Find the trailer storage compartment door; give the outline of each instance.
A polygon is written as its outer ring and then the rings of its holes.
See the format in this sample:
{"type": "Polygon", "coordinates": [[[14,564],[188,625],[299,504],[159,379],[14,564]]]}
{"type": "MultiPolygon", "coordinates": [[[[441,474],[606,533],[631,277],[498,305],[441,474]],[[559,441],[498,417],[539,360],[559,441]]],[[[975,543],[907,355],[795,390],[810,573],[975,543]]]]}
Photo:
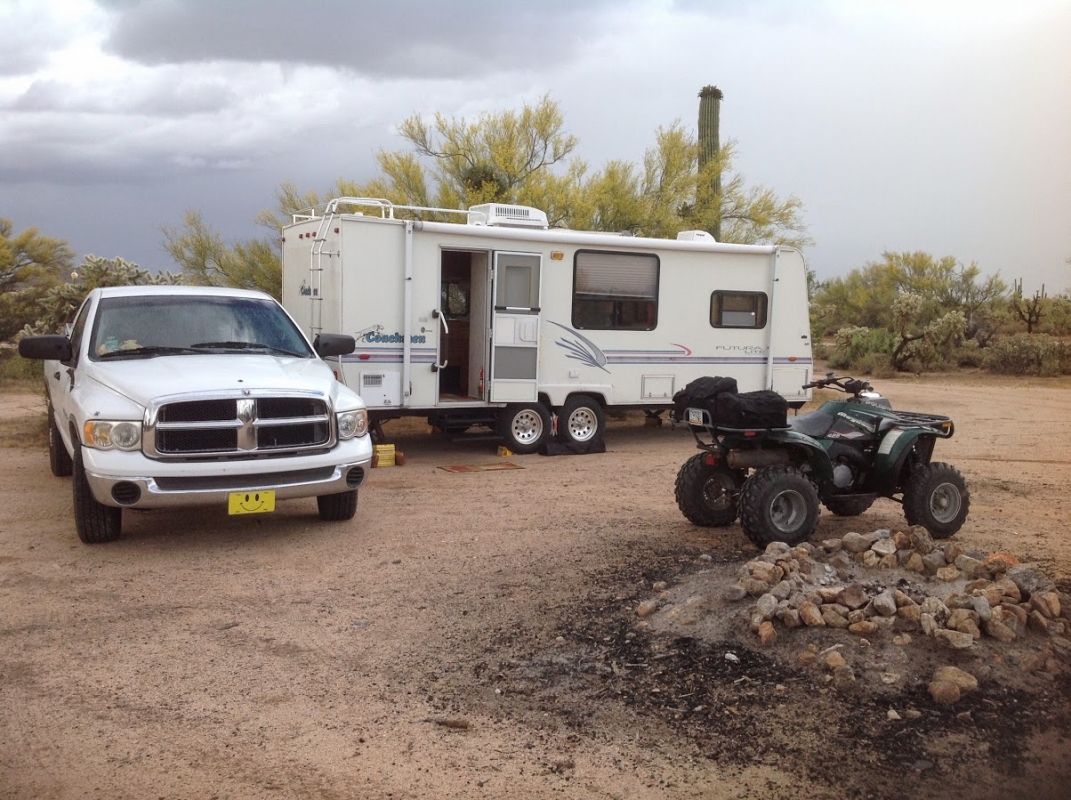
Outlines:
{"type": "Polygon", "coordinates": [[[492,402],[517,402],[537,400],[537,380],[539,329],[541,256],[537,254],[496,252],[494,256],[494,302],[491,324],[492,335],[489,398],[492,402]]]}

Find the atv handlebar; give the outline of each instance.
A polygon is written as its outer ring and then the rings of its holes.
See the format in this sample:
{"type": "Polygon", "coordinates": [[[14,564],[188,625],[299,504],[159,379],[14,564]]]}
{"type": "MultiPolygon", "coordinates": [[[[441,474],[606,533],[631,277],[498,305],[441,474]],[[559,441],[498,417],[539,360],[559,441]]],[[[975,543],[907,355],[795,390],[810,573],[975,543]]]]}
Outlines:
{"type": "Polygon", "coordinates": [[[820,379],[803,385],[802,389],[821,388],[834,388],[857,397],[863,392],[869,391],[873,391],[873,387],[867,381],[858,379],[848,376],[836,377],[831,371],[824,379],[820,379]]]}

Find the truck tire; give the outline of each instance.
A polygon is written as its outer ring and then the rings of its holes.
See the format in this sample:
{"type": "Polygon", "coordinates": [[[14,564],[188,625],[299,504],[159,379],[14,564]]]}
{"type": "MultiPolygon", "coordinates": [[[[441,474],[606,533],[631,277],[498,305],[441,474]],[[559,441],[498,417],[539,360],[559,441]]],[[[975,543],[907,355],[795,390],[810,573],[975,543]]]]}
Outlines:
{"type": "Polygon", "coordinates": [[[327,521],[344,521],[352,519],[355,515],[358,502],[358,490],[354,489],[340,493],[317,496],[317,502],[320,519],[327,521]]]}
{"type": "Polygon", "coordinates": [[[59,477],[67,477],[72,475],[73,463],[71,458],[66,449],[55,421],[51,407],[49,407],[49,426],[48,439],[50,468],[53,475],[59,477]]]}
{"type": "Polygon", "coordinates": [[[85,544],[96,544],[114,541],[120,538],[122,510],[117,507],[106,506],[96,500],[87,480],[79,444],[72,463],[74,513],[76,529],[79,539],[85,544]]]}
{"type": "Polygon", "coordinates": [[[741,484],[740,475],[724,466],[712,466],[705,463],[707,453],[698,453],[682,465],[678,473],[675,486],[675,495],[678,506],[686,518],[694,524],[703,527],[723,527],[732,524],[738,516],[737,499],[741,484]]]}
{"type": "Polygon", "coordinates": [[[794,546],[807,540],[815,530],[819,515],[819,500],[815,486],[795,467],[778,465],[759,469],[744,483],[739,500],[740,519],[744,532],[753,543],[764,548],[772,542],[778,541],[794,546]]]}
{"type": "Polygon", "coordinates": [[[844,497],[833,496],[824,499],[823,503],[832,514],[839,516],[857,516],[867,511],[875,502],[874,498],[844,497]]]}
{"type": "Polygon", "coordinates": [[[950,465],[942,462],[934,462],[914,469],[904,489],[903,509],[908,523],[926,528],[934,538],[942,539],[950,537],[961,528],[968,514],[970,503],[970,496],[965,480],[959,471],[950,465]]]}
{"type": "Polygon", "coordinates": [[[540,403],[511,404],[500,411],[497,422],[497,432],[510,450],[518,454],[528,454],[537,452],[546,441],[550,430],[550,416],[548,410],[540,403]]]}
{"type": "Polygon", "coordinates": [[[565,443],[587,443],[602,438],[605,428],[605,414],[600,403],[593,397],[581,394],[570,397],[562,407],[558,416],[558,439],[565,443]]]}

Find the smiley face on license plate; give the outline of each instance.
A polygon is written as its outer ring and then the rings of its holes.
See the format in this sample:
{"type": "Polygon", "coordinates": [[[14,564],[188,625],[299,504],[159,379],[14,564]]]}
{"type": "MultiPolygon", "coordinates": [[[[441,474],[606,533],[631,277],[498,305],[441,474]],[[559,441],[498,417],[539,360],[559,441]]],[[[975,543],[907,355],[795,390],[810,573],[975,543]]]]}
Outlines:
{"type": "Polygon", "coordinates": [[[703,413],[702,409],[690,408],[687,411],[687,420],[690,425],[704,425],[703,413]]]}
{"type": "Polygon", "coordinates": [[[262,490],[247,492],[233,492],[228,495],[228,513],[232,515],[273,512],[275,508],[275,490],[262,490]]]}

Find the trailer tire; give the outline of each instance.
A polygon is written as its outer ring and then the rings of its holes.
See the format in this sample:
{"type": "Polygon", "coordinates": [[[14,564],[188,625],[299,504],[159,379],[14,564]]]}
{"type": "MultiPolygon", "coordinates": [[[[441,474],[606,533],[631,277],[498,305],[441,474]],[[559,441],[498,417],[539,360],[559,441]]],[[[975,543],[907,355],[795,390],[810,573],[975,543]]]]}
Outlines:
{"type": "Polygon", "coordinates": [[[675,496],[679,508],[686,518],[695,525],[705,527],[724,527],[732,524],[738,516],[737,499],[742,481],[739,474],[722,465],[712,466],[706,463],[707,453],[698,453],[686,462],[679,470],[675,485],[675,496]]]}
{"type": "Polygon", "coordinates": [[[861,515],[869,509],[876,499],[867,497],[862,498],[856,497],[847,498],[832,496],[823,500],[824,504],[831,513],[838,516],[844,516],[848,517],[861,515]]]}
{"type": "Polygon", "coordinates": [[[117,507],[106,506],[95,499],[87,479],[79,445],[72,460],[74,513],[76,529],[79,539],[85,544],[96,544],[114,541],[120,538],[122,510],[117,507]]]}
{"type": "Polygon", "coordinates": [[[809,539],[816,528],[820,510],[818,494],[814,485],[796,467],[779,465],[758,469],[744,484],[739,498],[740,519],[744,532],[753,543],[764,548],[772,542],[781,541],[793,547],[809,539]]]}
{"type": "Polygon", "coordinates": [[[327,521],[344,521],[352,519],[355,515],[358,502],[358,490],[355,489],[339,493],[317,496],[317,502],[320,519],[327,521]]]}
{"type": "Polygon", "coordinates": [[[498,416],[497,425],[497,432],[511,451],[518,454],[528,454],[537,452],[545,444],[550,432],[550,414],[546,407],[540,403],[526,403],[524,404],[512,404],[502,409],[498,416]]]}
{"type": "Polygon", "coordinates": [[[600,403],[592,396],[580,394],[571,396],[561,408],[558,418],[558,439],[565,443],[585,444],[602,438],[605,428],[605,414],[600,403]]]}
{"type": "Polygon", "coordinates": [[[68,477],[72,475],[73,467],[73,462],[65,447],[54,417],[51,405],[48,409],[49,423],[48,439],[50,468],[53,475],[57,477],[68,477]]]}
{"type": "Polygon", "coordinates": [[[949,464],[934,462],[914,468],[904,490],[903,506],[908,525],[922,525],[935,539],[949,538],[961,528],[968,514],[970,503],[970,495],[965,480],[960,472],[949,464]]]}

